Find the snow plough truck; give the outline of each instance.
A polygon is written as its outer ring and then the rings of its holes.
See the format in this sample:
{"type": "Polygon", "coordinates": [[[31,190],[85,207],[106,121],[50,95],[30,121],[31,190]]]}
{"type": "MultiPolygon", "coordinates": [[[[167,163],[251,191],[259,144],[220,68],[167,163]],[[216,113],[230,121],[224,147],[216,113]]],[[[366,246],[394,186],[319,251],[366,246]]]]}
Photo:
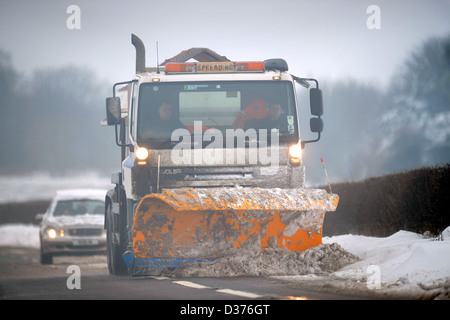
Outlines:
{"type": "Polygon", "coordinates": [[[111,274],[158,275],[165,269],[175,268],[188,263],[209,261],[232,254],[248,252],[250,256],[270,248],[302,251],[322,243],[322,228],[325,212],[334,211],[338,203],[338,196],[321,189],[305,189],[305,169],[302,160],[302,151],[306,144],[318,141],[323,128],[322,94],[317,80],[297,77],[289,73],[287,62],[280,58],[257,61],[232,61],[207,48],[191,48],[153,67],[146,67],[144,44],[137,36],[132,34],[131,41],[136,51],[136,74],[133,80],[114,83],[112,97],[106,98],[106,118],[102,124],[115,127],[115,142],[121,149],[121,171],[111,175],[112,189],[107,192],[105,200],[105,227],[107,235],[107,253],[108,269],[111,274]],[[297,84],[310,91],[310,128],[314,137],[310,140],[301,140],[296,93],[297,84]]]}

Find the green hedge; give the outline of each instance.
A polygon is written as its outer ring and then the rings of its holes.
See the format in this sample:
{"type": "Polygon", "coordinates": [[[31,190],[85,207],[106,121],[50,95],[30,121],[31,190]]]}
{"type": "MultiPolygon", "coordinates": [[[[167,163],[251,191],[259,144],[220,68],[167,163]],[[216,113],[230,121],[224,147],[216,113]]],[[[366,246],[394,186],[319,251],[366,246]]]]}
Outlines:
{"type": "Polygon", "coordinates": [[[40,201],[33,201],[21,203],[12,203],[0,204],[0,224],[21,223],[26,224],[30,224],[35,223],[35,216],[39,213],[44,213],[47,209],[50,203],[50,200],[44,200],[40,201]]]}
{"type": "Polygon", "coordinates": [[[336,212],[326,214],[323,230],[323,234],[327,236],[343,234],[355,234],[371,236],[388,236],[400,230],[406,230],[421,233],[428,231],[436,235],[450,225],[450,162],[442,167],[428,167],[385,176],[370,178],[361,182],[332,184],[332,191],[340,196],[340,201],[336,212]]]}

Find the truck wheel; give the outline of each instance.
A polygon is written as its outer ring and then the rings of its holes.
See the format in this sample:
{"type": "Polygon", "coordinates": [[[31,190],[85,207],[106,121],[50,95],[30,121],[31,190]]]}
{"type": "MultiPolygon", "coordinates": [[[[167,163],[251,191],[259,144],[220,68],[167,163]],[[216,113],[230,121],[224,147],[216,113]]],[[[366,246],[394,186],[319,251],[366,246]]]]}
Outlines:
{"type": "Polygon", "coordinates": [[[119,245],[114,244],[112,240],[114,230],[113,225],[113,216],[111,204],[108,204],[106,214],[107,239],[107,261],[109,273],[113,275],[127,275],[127,268],[123,259],[122,254],[125,250],[119,245]]]}

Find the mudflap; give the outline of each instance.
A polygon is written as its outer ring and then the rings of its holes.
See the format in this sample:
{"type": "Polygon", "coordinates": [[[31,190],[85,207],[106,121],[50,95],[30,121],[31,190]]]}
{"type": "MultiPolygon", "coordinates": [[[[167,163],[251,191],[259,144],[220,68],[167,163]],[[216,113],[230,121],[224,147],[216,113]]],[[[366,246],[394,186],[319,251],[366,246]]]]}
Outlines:
{"type": "Polygon", "coordinates": [[[122,255],[131,275],[159,275],[165,269],[175,268],[186,263],[209,261],[231,254],[237,250],[250,250],[250,252],[262,252],[269,247],[287,248],[292,251],[302,251],[322,243],[322,228],[325,212],[335,210],[339,200],[338,196],[319,189],[272,189],[235,187],[231,188],[197,189],[173,189],[146,196],[138,204],[134,218],[132,248],[122,255]]]}

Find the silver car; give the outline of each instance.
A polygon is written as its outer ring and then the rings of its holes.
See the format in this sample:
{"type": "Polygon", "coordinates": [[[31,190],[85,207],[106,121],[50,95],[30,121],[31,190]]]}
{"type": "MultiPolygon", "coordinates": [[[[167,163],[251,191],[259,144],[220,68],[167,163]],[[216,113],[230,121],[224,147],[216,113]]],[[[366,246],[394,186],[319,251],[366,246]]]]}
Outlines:
{"type": "Polygon", "coordinates": [[[104,229],[105,197],[106,191],[94,189],[81,189],[77,190],[65,190],[57,192],[45,214],[38,215],[37,219],[42,219],[40,230],[40,238],[41,264],[53,264],[53,255],[64,255],[86,253],[104,253],[106,249],[106,233],[104,229]]]}

